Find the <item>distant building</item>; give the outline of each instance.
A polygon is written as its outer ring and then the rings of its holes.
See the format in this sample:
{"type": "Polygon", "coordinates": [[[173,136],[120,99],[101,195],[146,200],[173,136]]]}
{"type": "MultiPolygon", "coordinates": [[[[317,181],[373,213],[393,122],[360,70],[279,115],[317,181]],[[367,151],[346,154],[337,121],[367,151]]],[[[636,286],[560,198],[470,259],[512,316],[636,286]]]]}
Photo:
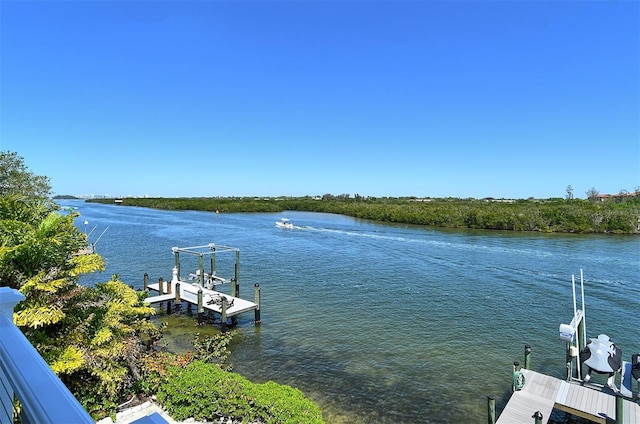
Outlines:
{"type": "Polygon", "coordinates": [[[634,198],[638,196],[638,192],[631,193],[625,192],[613,195],[611,194],[598,194],[593,198],[600,202],[611,201],[616,201],[621,202],[630,198],[634,198]]]}

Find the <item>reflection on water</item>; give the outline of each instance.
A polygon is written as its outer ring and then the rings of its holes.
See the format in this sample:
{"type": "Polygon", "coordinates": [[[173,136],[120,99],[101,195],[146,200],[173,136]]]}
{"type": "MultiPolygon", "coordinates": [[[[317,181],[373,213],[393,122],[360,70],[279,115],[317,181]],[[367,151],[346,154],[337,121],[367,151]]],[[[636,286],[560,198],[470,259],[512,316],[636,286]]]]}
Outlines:
{"type": "MultiPolygon", "coordinates": [[[[564,345],[558,338],[558,324],[569,322],[573,313],[571,275],[584,270],[588,337],[606,333],[622,348],[625,359],[640,348],[638,320],[640,241],[638,237],[526,234],[483,231],[443,231],[403,225],[383,225],[336,215],[292,212],[285,214],[224,214],[156,211],[150,209],[79,203],[78,226],[83,229],[82,220],[110,228],[95,248],[107,261],[107,272],[82,279],[85,285],[107,280],[115,272],[127,283],[141,289],[144,272],[154,281],[160,277],[170,280],[174,259],[170,248],[214,243],[240,248],[240,297],[253,299],[253,283],[262,285],[262,325],[253,325],[253,312],[239,316],[237,340],[230,359],[236,371],[257,382],[272,380],[297,387],[320,404],[328,423],[438,423],[485,422],[487,395],[496,395],[498,412],[510,394],[511,365],[514,360],[522,361],[524,344],[532,345],[532,369],[562,378],[564,374],[564,345]],[[285,215],[298,226],[292,230],[276,228],[274,222],[285,215]]],[[[156,319],[168,321],[167,336],[172,349],[190,349],[191,334],[205,330],[188,317],[159,315],[156,319]]]]}

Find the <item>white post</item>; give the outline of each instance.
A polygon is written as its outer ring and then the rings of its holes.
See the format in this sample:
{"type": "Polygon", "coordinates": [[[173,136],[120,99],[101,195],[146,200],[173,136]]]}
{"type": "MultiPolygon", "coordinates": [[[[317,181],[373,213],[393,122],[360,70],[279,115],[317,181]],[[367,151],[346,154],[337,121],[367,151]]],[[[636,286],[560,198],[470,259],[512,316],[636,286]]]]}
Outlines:
{"type": "Polygon", "coordinates": [[[9,317],[13,322],[13,312],[17,304],[22,301],[25,300],[25,296],[17,290],[12,289],[8,287],[0,287],[0,314],[3,314],[9,317]]]}

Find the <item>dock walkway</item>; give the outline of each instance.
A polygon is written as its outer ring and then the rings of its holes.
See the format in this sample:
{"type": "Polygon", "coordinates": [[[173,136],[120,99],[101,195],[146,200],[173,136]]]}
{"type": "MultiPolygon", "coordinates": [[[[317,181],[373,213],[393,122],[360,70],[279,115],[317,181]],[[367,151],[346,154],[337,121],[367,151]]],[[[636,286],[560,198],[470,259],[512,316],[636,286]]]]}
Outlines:
{"type": "MultiPolygon", "coordinates": [[[[616,416],[616,397],[610,394],[562,380],[526,369],[522,369],[526,383],[522,389],[514,392],[498,419],[496,424],[517,424],[533,422],[532,416],[538,411],[542,413],[544,424],[548,421],[552,410],[556,409],[599,423],[615,422],[616,416]]],[[[640,424],[640,404],[624,399],[623,404],[624,424],[640,424]]]]}
{"type": "MultiPolygon", "coordinates": [[[[180,281],[180,292],[179,296],[180,300],[198,306],[198,291],[202,288],[203,296],[202,308],[221,314],[222,314],[222,304],[214,301],[224,296],[227,300],[226,317],[232,317],[242,313],[258,309],[258,304],[244,299],[201,287],[188,281],[180,281]]],[[[168,281],[163,286],[163,292],[159,294],[159,283],[148,284],[148,289],[158,292],[158,295],[146,298],[144,302],[150,304],[176,300],[176,282],[168,281]]]]}

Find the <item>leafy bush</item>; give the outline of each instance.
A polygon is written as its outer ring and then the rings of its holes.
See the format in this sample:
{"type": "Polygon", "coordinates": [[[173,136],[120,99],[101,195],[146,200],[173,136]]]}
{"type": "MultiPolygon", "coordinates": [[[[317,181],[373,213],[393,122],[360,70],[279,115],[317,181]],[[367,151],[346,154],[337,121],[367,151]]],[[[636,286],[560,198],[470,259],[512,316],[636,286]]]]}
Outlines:
{"type": "Polygon", "coordinates": [[[195,351],[194,353],[195,359],[201,360],[205,362],[224,364],[231,353],[229,346],[234,336],[235,332],[229,331],[231,332],[223,332],[207,337],[203,337],[197,332],[193,341],[192,341],[195,351]]]}
{"type": "Polygon", "coordinates": [[[220,417],[224,417],[277,424],[316,424],[324,423],[319,408],[298,389],[272,382],[256,384],[239,375],[222,370],[219,365],[199,361],[195,361],[183,368],[173,368],[174,374],[162,382],[157,394],[157,399],[174,419],[183,420],[190,418],[201,421],[213,421],[220,417]]]}
{"type": "Polygon", "coordinates": [[[193,361],[194,358],[190,352],[180,355],[162,351],[150,351],[142,360],[141,371],[141,375],[135,386],[136,392],[143,395],[150,396],[158,392],[162,384],[168,382],[170,378],[193,361]]]}

